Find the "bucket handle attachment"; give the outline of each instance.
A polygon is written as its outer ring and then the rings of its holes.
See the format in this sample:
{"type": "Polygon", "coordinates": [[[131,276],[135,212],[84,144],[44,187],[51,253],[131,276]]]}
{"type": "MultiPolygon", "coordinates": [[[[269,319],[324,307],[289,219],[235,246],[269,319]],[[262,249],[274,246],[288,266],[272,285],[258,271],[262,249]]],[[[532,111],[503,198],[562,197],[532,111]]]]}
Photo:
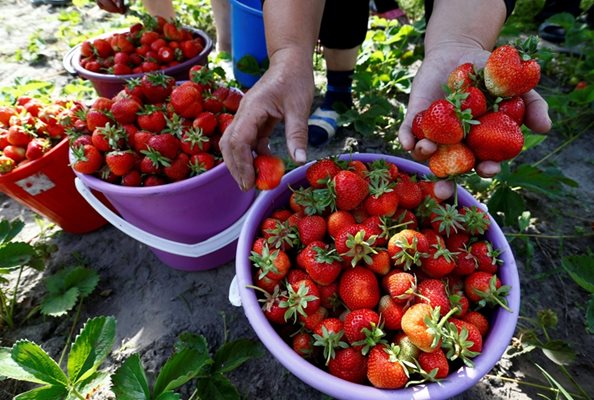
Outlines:
{"type": "Polygon", "coordinates": [[[117,215],[102,203],[77,176],[75,182],[76,189],[81,195],[98,213],[115,227],[129,236],[146,245],[168,253],[190,257],[200,257],[211,253],[224,247],[237,239],[247,216],[248,211],[232,225],[207,240],[194,244],[182,243],[163,238],[143,230],[129,223],[117,215]]]}

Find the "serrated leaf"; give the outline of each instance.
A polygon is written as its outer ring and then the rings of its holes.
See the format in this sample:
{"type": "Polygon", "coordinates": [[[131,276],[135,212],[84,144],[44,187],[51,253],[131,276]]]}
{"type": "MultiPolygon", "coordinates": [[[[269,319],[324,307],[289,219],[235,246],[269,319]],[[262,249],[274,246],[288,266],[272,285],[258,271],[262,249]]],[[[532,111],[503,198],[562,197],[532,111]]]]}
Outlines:
{"type": "Polygon", "coordinates": [[[216,374],[206,378],[202,378],[198,380],[196,389],[200,398],[212,400],[240,400],[240,395],[235,387],[227,378],[220,374],[216,374]]]}
{"type": "Polygon", "coordinates": [[[118,400],[150,400],[150,393],[147,378],[138,354],[133,354],[118,368],[112,377],[112,381],[113,385],[112,390],[118,400]]]}
{"type": "Polygon", "coordinates": [[[226,373],[235,369],[250,359],[261,356],[262,352],[260,347],[257,342],[247,339],[241,339],[223,344],[216,353],[214,357],[214,372],[226,373]]]}
{"type": "Polygon", "coordinates": [[[577,284],[589,292],[594,294],[594,255],[577,255],[575,256],[567,256],[562,258],[562,265],[563,267],[577,284]]]}
{"type": "Polygon", "coordinates": [[[172,392],[164,392],[157,397],[156,400],[177,400],[181,399],[181,396],[179,394],[172,392]]]}
{"type": "Polygon", "coordinates": [[[14,397],[13,400],[59,400],[64,399],[68,393],[67,389],[62,386],[46,386],[38,388],[20,394],[14,397]]]}
{"type": "Polygon", "coordinates": [[[65,279],[65,283],[67,287],[77,287],[80,293],[81,297],[85,297],[92,293],[96,287],[99,281],[99,277],[98,273],[94,269],[83,267],[74,267],[68,271],[65,279]]]}
{"type": "Polygon", "coordinates": [[[201,353],[208,354],[209,352],[207,340],[204,336],[188,332],[185,332],[178,336],[178,339],[175,344],[175,351],[179,352],[187,348],[193,349],[201,353]]]}
{"type": "Polygon", "coordinates": [[[203,353],[191,348],[186,348],[172,355],[161,369],[159,373],[153,388],[153,393],[155,397],[163,393],[172,390],[181,386],[199,374],[204,366],[213,363],[208,353],[203,353]]]}
{"type": "Polygon", "coordinates": [[[560,340],[554,340],[548,342],[541,346],[542,351],[550,360],[559,365],[570,365],[575,359],[576,355],[575,353],[568,344],[560,340]]]}
{"type": "Polygon", "coordinates": [[[76,387],[78,392],[85,398],[91,398],[90,394],[94,393],[102,388],[111,388],[111,373],[101,371],[94,374],[85,380],[80,382],[76,387]]]}
{"type": "Polygon", "coordinates": [[[41,306],[40,310],[42,314],[50,316],[57,317],[65,314],[74,307],[77,301],[79,294],[77,287],[73,287],[62,294],[57,294],[51,295],[44,297],[41,302],[41,306]]]}
{"type": "Polygon", "coordinates": [[[587,331],[591,334],[594,334],[594,295],[592,295],[588,303],[586,313],[586,327],[587,331]]]}
{"type": "Polygon", "coordinates": [[[9,242],[17,236],[21,232],[25,225],[24,220],[16,219],[12,221],[4,220],[4,219],[0,221],[0,244],[7,242],[9,242]]]}
{"type": "Polygon", "coordinates": [[[528,190],[548,196],[559,196],[563,189],[563,185],[574,187],[579,186],[577,182],[569,178],[565,177],[559,169],[555,168],[540,169],[536,167],[526,164],[520,164],[518,168],[506,176],[501,178],[508,186],[513,187],[518,186],[528,190]]]}
{"type": "Polygon", "coordinates": [[[35,254],[33,246],[23,242],[8,242],[0,246],[0,268],[9,268],[17,266],[26,265],[35,254]]]}
{"type": "Polygon", "coordinates": [[[524,199],[519,194],[507,187],[498,187],[493,193],[487,204],[490,213],[499,223],[503,223],[503,225],[510,226],[514,225],[521,213],[527,208],[524,199]],[[502,213],[504,217],[502,217],[497,213],[502,213]]]}
{"type": "Polygon", "coordinates": [[[100,316],[87,321],[72,345],[68,359],[67,369],[71,380],[75,383],[79,382],[89,377],[95,372],[111,351],[115,340],[116,320],[112,317],[100,316]]]}
{"type": "Polygon", "coordinates": [[[36,383],[41,384],[45,384],[46,382],[38,378],[34,375],[28,372],[24,369],[12,359],[11,352],[11,348],[2,347],[0,350],[0,377],[5,377],[16,380],[36,383]]]}
{"type": "Polygon", "coordinates": [[[61,386],[66,386],[68,383],[68,378],[53,359],[38,345],[27,340],[19,340],[13,347],[11,353],[12,358],[18,365],[36,378],[47,384],[61,386]]]}

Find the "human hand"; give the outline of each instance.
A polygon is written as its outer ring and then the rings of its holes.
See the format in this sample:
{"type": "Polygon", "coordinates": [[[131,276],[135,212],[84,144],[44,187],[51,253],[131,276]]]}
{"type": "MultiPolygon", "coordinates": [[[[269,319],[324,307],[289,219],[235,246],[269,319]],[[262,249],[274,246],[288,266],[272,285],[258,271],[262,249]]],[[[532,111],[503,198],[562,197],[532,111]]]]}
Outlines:
{"type": "Polygon", "coordinates": [[[115,13],[125,14],[128,8],[125,0],[96,0],[97,5],[102,9],[108,12],[115,13]]]}
{"type": "Polygon", "coordinates": [[[296,163],[304,163],[306,159],[307,135],[307,122],[314,94],[314,85],[311,58],[293,54],[288,50],[278,50],[270,59],[270,67],[262,77],[245,95],[231,125],[227,128],[220,141],[220,147],[225,163],[231,174],[243,190],[248,190],[255,185],[255,171],[253,166],[254,154],[270,154],[269,139],[277,122],[284,120],[286,141],[289,154],[296,163]]]}
{"type": "MultiPolygon", "coordinates": [[[[399,140],[404,149],[411,152],[411,156],[417,161],[426,161],[436,150],[438,145],[427,139],[417,140],[412,133],[412,121],[417,113],[427,108],[434,100],[445,97],[442,87],[447,81],[449,74],[458,66],[465,63],[473,63],[477,69],[483,68],[490,53],[482,48],[470,45],[450,44],[452,45],[441,46],[428,53],[414,80],[409,100],[407,113],[399,131],[399,140]]],[[[526,104],[525,125],[532,130],[538,133],[544,133],[551,129],[551,122],[548,116],[548,105],[536,91],[532,90],[522,96],[526,104]]],[[[478,174],[484,177],[491,177],[500,172],[500,163],[492,161],[482,161],[475,166],[478,174]]],[[[445,199],[452,195],[454,188],[452,183],[448,181],[439,181],[436,186],[435,190],[438,197],[445,199]]]]}

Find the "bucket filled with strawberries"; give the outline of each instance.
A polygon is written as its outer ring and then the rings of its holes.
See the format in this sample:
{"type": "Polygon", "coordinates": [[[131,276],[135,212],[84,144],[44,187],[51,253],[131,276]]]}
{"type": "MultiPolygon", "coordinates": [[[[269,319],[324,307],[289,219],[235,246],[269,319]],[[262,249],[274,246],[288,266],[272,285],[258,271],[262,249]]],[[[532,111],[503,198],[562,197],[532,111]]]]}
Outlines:
{"type": "Polygon", "coordinates": [[[71,166],[78,178],[81,192],[112,224],[136,239],[151,246],[156,255],[167,265],[182,270],[200,270],[214,268],[233,258],[239,230],[237,225],[255,197],[255,191],[242,192],[223,162],[218,142],[232,121],[242,99],[242,92],[232,87],[216,71],[205,66],[198,65],[191,68],[186,82],[176,82],[174,78],[159,72],[148,73],[139,80],[132,80],[113,98],[98,97],[84,115],[85,126],[71,132],[70,153],[71,166]],[[119,215],[102,209],[85,188],[89,188],[104,194],[119,215]]]}
{"type": "Polygon", "coordinates": [[[241,232],[236,257],[237,282],[242,305],[253,328],[268,350],[291,372],[317,390],[339,399],[378,399],[449,398],[470,388],[497,363],[512,338],[518,317],[520,297],[519,279],[515,260],[503,233],[483,205],[460,186],[452,199],[441,201],[433,193],[435,181],[428,179],[429,169],[421,164],[392,156],[376,154],[350,154],[316,160],[287,173],[276,188],[263,192],[254,203],[241,232]]]}
{"type": "Polygon", "coordinates": [[[176,20],[168,21],[161,17],[153,17],[147,14],[142,16],[142,21],[133,25],[127,30],[110,33],[86,40],[69,51],[62,62],[67,70],[91,81],[99,96],[112,97],[123,88],[127,80],[141,77],[145,73],[160,71],[179,80],[187,79],[190,68],[195,65],[205,65],[213,44],[209,36],[202,30],[182,25],[176,20]]]}

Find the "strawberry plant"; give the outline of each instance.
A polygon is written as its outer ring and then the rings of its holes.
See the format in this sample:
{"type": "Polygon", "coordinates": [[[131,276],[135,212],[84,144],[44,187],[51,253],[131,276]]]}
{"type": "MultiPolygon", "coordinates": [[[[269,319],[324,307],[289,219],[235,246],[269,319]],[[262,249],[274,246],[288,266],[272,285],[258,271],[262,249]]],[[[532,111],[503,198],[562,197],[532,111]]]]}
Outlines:
{"type": "Polygon", "coordinates": [[[576,283],[591,295],[586,307],[585,314],[585,323],[587,331],[591,334],[594,334],[594,272],[592,268],[594,264],[594,257],[591,253],[586,255],[567,256],[562,258],[561,265],[576,283]]]}

